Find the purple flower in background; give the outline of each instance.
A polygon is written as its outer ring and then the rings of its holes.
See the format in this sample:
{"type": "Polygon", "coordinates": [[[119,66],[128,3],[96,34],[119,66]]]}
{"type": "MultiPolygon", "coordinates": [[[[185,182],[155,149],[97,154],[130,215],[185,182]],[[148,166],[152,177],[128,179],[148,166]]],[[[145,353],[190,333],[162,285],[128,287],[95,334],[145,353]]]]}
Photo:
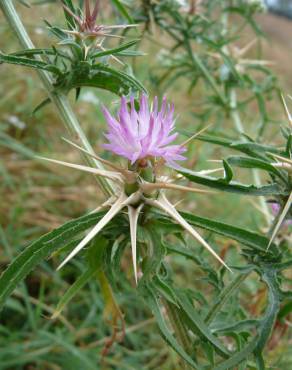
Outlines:
{"type": "Polygon", "coordinates": [[[173,167],[177,166],[175,162],[187,159],[181,155],[186,149],[181,145],[170,145],[176,138],[178,134],[173,132],[175,124],[173,116],[174,112],[174,105],[167,104],[165,96],[163,100],[159,111],[157,96],[154,99],[153,107],[149,107],[148,98],[143,94],[140,99],[140,107],[138,111],[135,108],[133,96],[130,101],[131,108],[129,110],[125,96],[121,98],[121,106],[116,120],[104,106],[103,112],[108,124],[108,133],[105,135],[110,143],[102,145],[104,148],[113,152],[130,160],[132,165],[138,160],[156,157],[163,158],[167,165],[173,167]]]}
{"type": "MultiPolygon", "coordinates": [[[[269,204],[271,204],[272,213],[276,216],[280,211],[280,207],[281,208],[279,204],[274,202],[269,204]]],[[[292,219],[288,219],[282,224],[285,225],[292,225],[292,219]]]]}

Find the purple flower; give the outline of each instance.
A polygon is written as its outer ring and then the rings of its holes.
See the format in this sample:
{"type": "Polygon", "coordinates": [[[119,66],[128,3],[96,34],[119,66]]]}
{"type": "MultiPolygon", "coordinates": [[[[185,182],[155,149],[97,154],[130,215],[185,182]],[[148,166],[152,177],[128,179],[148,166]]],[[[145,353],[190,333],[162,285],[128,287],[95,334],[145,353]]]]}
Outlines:
{"type": "MultiPolygon", "coordinates": [[[[280,206],[281,205],[275,202],[273,202],[269,204],[271,204],[272,213],[276,216],[279,213],[281,208],[280,206]]],[[[287,226],[290,225],[292,225],[292,219],[287,219],[283,224],[287,226]]]]}
{"type": "Polygon", "coordinates": [[[158,97],[154,98],[153,107],[149,108],[148,99],[144,94],[140,99],[140,107],[138,111],[135,108],[133,96],[130,100],[131,106],[129,110],[125,96],[121,98],[121,106],[116,120],[104,106],[103,111],[104,115],[108,124],[108,133],[105,135],[110,143],[102,145],[104,148],[128,159],[133,164],[138,160],[159,157],[163,159],[168,166],[175,167],[176,165],[175,161],[185,160],[185,157],[181,155],[186,149],[181,145],[170,145],[176,138],[178,134],[173,132],[175,124],[173,116],[174,112],[174,105],[168,105],[164,96],[160,110],[158,106],[158,97]]]}

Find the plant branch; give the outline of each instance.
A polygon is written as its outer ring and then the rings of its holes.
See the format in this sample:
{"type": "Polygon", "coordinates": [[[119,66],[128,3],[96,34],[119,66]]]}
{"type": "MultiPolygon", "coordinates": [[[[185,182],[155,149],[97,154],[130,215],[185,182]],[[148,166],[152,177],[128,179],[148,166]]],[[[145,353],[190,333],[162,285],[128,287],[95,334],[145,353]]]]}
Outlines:
{"type": "MultiPolygon", "coordinates": [[[[53,81],[48,73],[43,70],[38,70],[38,74],[46,90],[51,101],[55,106],[61,118],[71,135],[74,135],[87,151],[94,154],[93,150],[80,125],[76,116],[73,111],[67,98],[64,94],[54,91],[53,81]]],[[[13,4],[12,0],[0,0],[0,6],[7,21],[10,27],[14,32],[23,48],[28,49],[35,49],[34,45],[27,32],[13,4]]],[[[110,181],[97,177],[98,182],[103,192],[107,195],[114,193],[113,185],[110,181]]],[[[93,158],[85,158],[89,164],[100,169],[103,169],[102,163],[93,158]]]]}

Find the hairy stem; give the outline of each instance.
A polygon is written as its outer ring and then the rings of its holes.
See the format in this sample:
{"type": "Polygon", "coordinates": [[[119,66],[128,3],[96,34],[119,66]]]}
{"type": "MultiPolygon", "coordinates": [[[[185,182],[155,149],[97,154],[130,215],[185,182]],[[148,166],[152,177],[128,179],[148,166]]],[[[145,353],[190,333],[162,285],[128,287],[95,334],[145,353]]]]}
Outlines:
{"type": "MultiPolygon", "coordinates": [[[[61,118],[71,135],[74,135],[87,151],[94,154],[93,150],[83,131],[77,118],[72,109],[66,96],[58,92],[54,91],[53,81],[48,72],[42,70],[38,70],[38,74],[46,90],[51,101],[55,106],[61,118]]],[[[23,48],[28,49],[35,49],[34,45],[27,32],[11,0],[0,0],[0,6],[7,21],[10,27],[14,32],[23,48]]],[[[104,193],[107,195],[114,193],[113,184],[105,179],[98,177],[97,179],[100,186],[104,193]]],[[[95,167],[102,169],[103,167],[101,163],[95,159],[86,157],[87,162],[95,167]]]]}

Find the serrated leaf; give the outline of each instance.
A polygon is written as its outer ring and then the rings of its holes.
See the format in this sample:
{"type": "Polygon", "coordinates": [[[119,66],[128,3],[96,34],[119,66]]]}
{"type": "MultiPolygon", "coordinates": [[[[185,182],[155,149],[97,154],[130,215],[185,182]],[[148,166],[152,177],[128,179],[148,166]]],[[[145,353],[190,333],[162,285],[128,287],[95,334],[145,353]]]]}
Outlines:
{"type": "Polygon", "coordinates": [[[255,158],[251,158],[239,156],[232,156],[227,158],[227,162],[231,165],[237,166],[243,168],[251,168],[262,169],[275,175],[281,178],[285,181],[287,181],[287,178],[276,168],[268,162],[260,159],[255,158]]]}
{"type": "Polygon", "coordinates": [[[67,33],[66,33],[60,28],[56,26],[52,26],[48,21],[44,20],[45,23],[48,27],[51,33],[57,37],[58,39],[62,40],[67,39],[69,38],[67,33]]]}
{"type": "Polygon", "coordinates": [[[276,183],[270,185],[266,185],[258,187],[253,185],[249,185],[243,184],[236,182],[230,181],[232,182],[226,183],[224,180],[208,176],[204,176],[198,173],[188,170],[181,170],[177,171],[184,176],[190,181],[222,191],[240,194],[252,196],[262,196],[281,195],[286,194],[279,187],[276,183]]]}
{"type": "Polygon", "coordinates": [[[13,55],[6,55],[0,52],[0,63],[5,63],[23,66],[32,68],[37,69],[45,70],[53,73],[58,75],[62,74],[58,67],[54,65],[45,63],[45,62],[28,58],[15,56],[13,55]]]}
{"type": "MultiPolygon", "coordinates": [[[[279,154],[283,153],[282,151],[272,146],[260,144],[252,142],[245,142],[239,141],[235,139],[228,138],[217,135],[200,135],[197,139],[202,141],[207,142],[229,148],[244,153],[253,157],[259,157],[257,158],[267,159],[265,153],[268,152],[279,154]]],[[[190,136],[190,134],[187,135],[190,136]]]]}
{"type": "Polygon", "coordinates": [[[63,52],[56,49],[51,48],[37,48],[33,49],[26,49],[12,53],[11,56],[24,57],[39,55],[45,55],[43,56],[50,55],[54,56],[58,55],[62,57],[67,59],[71,59],[68,55],[63,52]]]}
{"type": "MultiPolygon", "coordinates": [[[[75,28],[75,24],[74,17],[72,17],[69,13],[64,10],[64,15],[66,19],[67,24],[70,29],[74,29],[75,28]]],[[[75,14],[75,9],[73,4],[71,0],[62,0],[62,3],[75,14]]]]}
{"type": "Polygon", "coordinates": [[[181,309],[188,319],[188,325],[191,330],[201,338],[208,341],[214,347],[215,351],[225,358],[230,356],[230,352],[226,349],[218,338],[212,334],[210,330],[203,320],[195,310],[185,295],[185,294],[180,291],[176,290],[177,302],[181,309]]]}
{"type": "MultiPolygon", "coordinates": [[[[259,251],[266,253],[267,244],[268,238],[249,230],[240,228],[235,226],[206,218],[199,217],[185,212],[181,212],[182,216],[191,224],[195,226],[204,228],[208,230],[224,236],[228,237],[241,243],[246,246],[259,251]]],[[[271,250],[272,251],[277,254],[277,247],[274,243],[271,250]]]]}
{"type": "Polygon", "coordinates": [[[271,333],[279,311],[280,310],[281,294],[278,281],[277,271],[273,269],[273,265],[265,265],[261,266],[260,273],[262,279],[265,283],[268,289],[268,305],[264,314],[263,318],[261,318],[260,324],[258,329],[259,335],[258,344],[257,342],[256,351],[257,353],[261,353],[263,350],[265,345],[268,340],[271,333]]]}
{"type": "Polygon", "coordinates": [[[71,49],[75,54],[78,60],[80,60],[80,61],[84,59],[84,49],[76,42],[72,39],[67,37],[68,38],[62,39],[59,43],[59,45],[64,46],[70,46],[71,49]]]}
{"type": "Polygon", "coordinates": [[[164,280],[159,277],[159,275],[157,275],[153,277],[153,281],[152,282],[158,292],[161,292],[162,294],[168,301],[177,306],[177,302],[176,295],[173,289],[170,284],[169,284],[164,280]]]}
{"type": "Polygon", "coordinates": [[[144,86],[136,79],[128,74],[114,69],[104,65],[100,64],[92,66],[92,69],[95,69],[100,71],[107,72],[113,77],[118,77],[121,79],[120,80],[124,81],[128,84],[133,88],[137,89],[138,91],[142,91],[146,93],[148,93],[147,92],[144,86]]]}
{"type": "Polygon", "coordinates": [[[110,49],[96,52],[91,55],[90,54],[90,58],[97,58],[102,57],[108,55],[113,55],[121,52],[131,47],[141,40],[138,39],[136,39],[121,45],[115,48],[110,49]]]}
{"type": "Polygon", "coordinates": [[[0,275],[0,307],[1,309],[6,299],[13,291],[19,282],[23,280],[35,267],[39,263],[46,258],[53,252],[62,247],[80,233],[86,230],[97,223],[105,213],[101,212],[95,214],[83,216],[77,219],[68,222],[56,229],[43,236],[29,246],[13,260],[6,270],[0,275]]]}
{"type": "Polygon", "coordinates": [[[237,322],[233,324],[227,325],[223,324],[219,325],[212,325],[212,331],[217,333],[221,333],[224,335],[228,335],[228,333],[244,331],[245,330],[250,330],[256,328],[259,324],[259,320],[255,319],[246,319],[248,320],[243,320],[239,322],[237,322]]]}
{"type": "Polygon", "coordinates": [[[150,287],[145,287],[144,289],[145,291],[144,298],[152,312],[155,317],[158,326],[164,339],[183,359],[195,369],[197,369],[196,365],[192,359],[184,350],[179,344],[173,336],[168,327],[164,319],[164,317],[158,304],[157,299],[154,293],[150,287]]]}
{"type": "Polygon", "coordinates": [[[87,74],[78,74],[74,73],[68,80],[60,80],[60,87],[58,88],[63,88],[68,91],[72,89],[83,87],[93,87],[103,89],[111,92],[120,96],[123,95],[128,95],[132,91],[145,91],[144,87],[136,80],[132,77],[124,73],[116,71],[108,67],[100,65],[100,67],[91,72],[87,74]]]}
{"type": "Polygon", "coordinates": [[[157,273],[161,265],[162,260],[166,252],[166,249],[162,242],[162,236],[159,229],[154,227],[149,227],[143,230],[148,243],[149,249],[147,255],[144,259],[142,267],[143,275],[139,282],[142,285],[146,281],[152,278],[153,275],[157,273]]]}
{"type": "Polygon", "coordinates": [[[257,344],[257,337],[255,337],[251,342],[244,347],[241,351],[237,352],[227,360],[218,364],[214,366],[213,370],[225,370],[234,369],[237,365],[243,361],[250,355],[251,355],[255,348],[257,344]]]}
{"type": "MultiPolygon", "coordinates": [[[[270,251],[272,253],[277,253],[277,246],[273,243],[267,253],[267,244],[269,240],[268,238],[254,232],[238,227],[228,224],[206,218],[201,217],[184,212],[179,213],[192,225],[218,234],[232,239],[237,241],[242,244],[250,248],[258,251],[268,255],[270,251]]],[[[172,223],[172,221],[161,214],[160,218],[164,224],[168,223],[172,223]]]]}

